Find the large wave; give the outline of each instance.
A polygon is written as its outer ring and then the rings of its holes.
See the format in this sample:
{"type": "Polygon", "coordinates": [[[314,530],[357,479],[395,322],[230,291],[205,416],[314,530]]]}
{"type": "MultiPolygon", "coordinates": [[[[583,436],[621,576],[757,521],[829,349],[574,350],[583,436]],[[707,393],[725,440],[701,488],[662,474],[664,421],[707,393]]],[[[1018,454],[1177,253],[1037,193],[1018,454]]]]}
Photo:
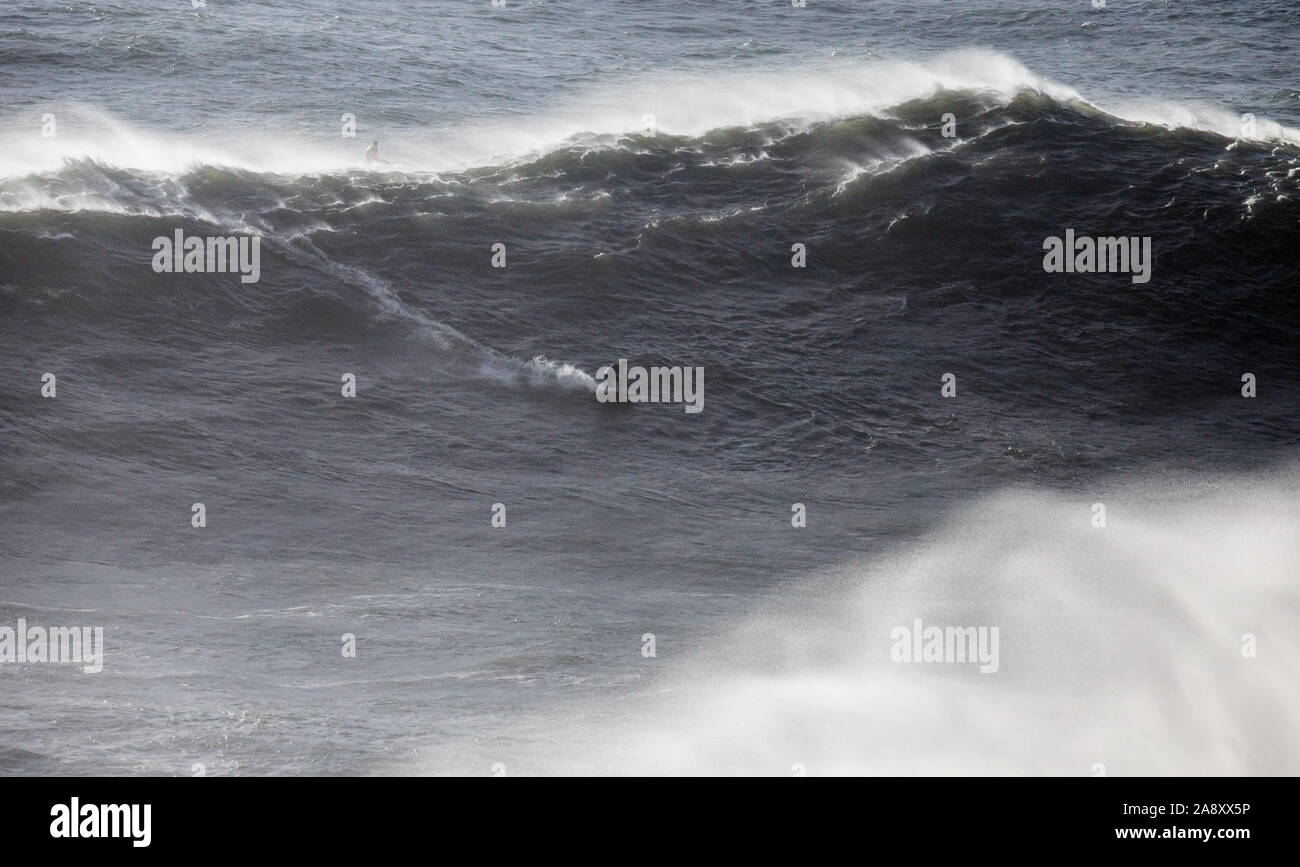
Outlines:
{"type": "MultiPolygon", "coordinates": [[[[146,272],[151,239],[181,228],[190,234],[256,233],[264,239],[263,282],[252,287],[201,277],[208,329],[245,335],[251,317],[273,342],[299,338],[306,324],[327,327],[335,344],[381,324],[415,329],[446,358],[490,379],[593,388],[590,371],[616,357],[585,339],[554,340],[573,328],[577,310],[677,302],[691,292],[717,305],[716,313],[780,322],[791,310],[753,304],[755,296],[780,298],[790,287],[781,271],[792,240],[815,238],[814,266],[799,282],[825,294],[796,303],[796,313],[838,308],[845,295],[874,294],[870,320],[939,303],[977,283],[984,298],[1003,299],[1036,290],[1043,237],[1065,229],[1155,236],[1163,288],[1142,319],[1155,334],[1184,326],[1186,304],[1194,304],[1225,340],[1257,347],[1270,330],[1288,329],[1300,212],[1300,148],[1286,140],[1292,133],[1258,118],[1255,141],[1229,128],[1231,117],[1188,107],[1164,108],[1166,117],[1218,131],[1121,119],[1000,54],[969,50],[917,62],[886,62],[678,79],[648,78],[517,123],[429,133],[448,136],[373,171],[357,166],[355,140],[330,149],[274,135],[253,150],[135,132],[92,111],[108,130],[80,134],[73,114],[55,139],[0,149],[0,216],[14,260],[7,285],[23,299],[59,298],[68,315],[97,320],[106,304],[122,316],[156,317],[194,300],[188,293],[140,293],[140,281],[166,279],[146,272]],[[485,266],[496,242],[531,258],[526,280],[485,266]],[[1252,287],[1225,285],[1224,249],[1252,263],[1252,287]],[[538,339],[520,342],[518,321],[534,323],[538,339]],[[504,283],[510,286],[509,305],[489,303],[504,283]],[[653,129],[642,129],[645,105],[654,108],[653,129]],[[738,299],[715,292],[719,285],[748,293],[738,299]],[[957,119],[955,136],[942,133],[948,114],[957,119]]],[[[1078,310],[1098,315],[1119,303],[1108,282],[1084,278],[1073,285],[1078,310]]],[[[852,346],[860,328],[837,317],[830,346],[852,346]]],[[[732,370],[744,362],[732,344],[711,355],[732,370]]],[[[1033,356],[1038,336],[1021,329],[1016,346],[1033,356]]]]}

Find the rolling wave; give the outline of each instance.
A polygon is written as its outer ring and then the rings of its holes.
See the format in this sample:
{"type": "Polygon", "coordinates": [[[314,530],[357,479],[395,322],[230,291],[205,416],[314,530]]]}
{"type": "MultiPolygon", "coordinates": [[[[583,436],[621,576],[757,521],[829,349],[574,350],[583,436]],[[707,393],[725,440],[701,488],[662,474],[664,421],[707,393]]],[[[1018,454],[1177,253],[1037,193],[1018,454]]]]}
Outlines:
{"type": "MultiPolygon", "coordinates": [[[[89,323],[109,304],[121,315],[145,318],[194,302],[193,295],[139,290],[172,284],[148,270],[151,239],[182,229],[188,234],[252,234],[263,238],[264,278],[256,287],[198,274],[209,330],[247,335],[250,316],[270,343],[301,339],[305,327],[344,341],[393,325],[417,335],[446,363],[487,379],[593,389],[590,371],[614,357],[567,333],[595,311],[660,303],[671,319],[693,294],[758,334],[790,316],[829,316],[823,346],[851,350],[879,316],[916,315],[979,295],[1005,301],[1041,292],[1042,239],[1063,229],[1154,236],[1163,294],[1150,299],[1141,329],[1185,328],[1185,308],[1192,304],[1240,350],[1298,321],[1276,313],[1294,308],[1300,226],[1300,147],[1287,140],[1293,132],[1258,123],[1256,139],[1226,136],[1229,117],[1185,109],[1141,122],[1109,113],[1003,55],[962,51],[921,63],[858,64],[785,76],[737,73],[704,83],[674,82],[672,110],[656,115],[657,129],[640,131],[594,96],[584,110],[557,111],[546,127],[552,134],[489,135],[506,155],[479,162],[472,149],[434,148],[461,169],[411,159],[368,171],[293,143],[292,171],[268,150],[250,159],[130,132],[101,115],[111,135],[62,139],[41,157],[65,161],[36,172],[30,150],[9,149],[0,182],[0,225],[11,260],[9,287],[25,286],[16,304],[50,302],[89,323]],[[788,299],[787,250],[802,237],[816,250],[808,278],[821,294],[788,299]],[[532,264],[524,284],[485,263],[498,242],[532,264]],[[1227,286],[1223,249],[1254,265],[1254,287],[1227,286]],[[534,323],[536,334],[521,340],[519,322],[534,323]],[[489,302],[509,283],[508,305],[489,302]]],[[[1109,282],[1084,276],[1073,284],[1078,309],[1101,315],[1119,303],[1109,282]]],[[[730,369],[744,356],[742,339],[710,353],[730,369]]],[[[1025,352],[1061,336],[1028,331],[1016,341],[1025,352]]]]}
{"type": "MultiPolygon", "coordinates": [[[[635,78],[584,95],[536,117],[482,122],[452,128],[404,129],[388,133],[381,147],[385,172],[428,174],[533,161],[555,151],[582,146],[593,151],[619,145],[644,130],[676,138],[701,139],[715,131],[773,125],[794,131],[841,118],[892,116],[897,107],[954,92],[976,95],[987,106],[1003,104],[1028,91],[1074,107],[1106,112],[1121,120],[1205,131],[1252,141],[1300,143],[1300,131],[1260,117],[1247,132],[1239,114],[1217,107],[1170,100],[1088,101],[1071,87],[1034,74],[1011,56],[987,50],[970,49],[941,54],[924,61],[887,61],[805,65],[793,70],[749,70],[717,74],[705,79],[682,73],[635,78]]],[[[18,123],[5,124],[12,132],[0,137],[0,178],[14,178],[58,170],[67,161],[87,160],[108,166],[177,175],[205,165],[294,176],[336,174],[372,169],[362,160],[363,141],[323,130],[313,136],[278,130],[208,130],[200,137],[138,129],[96,107],[75,102],[55,105],[60,131],[52,138],[36,139],[18,123]]]]}

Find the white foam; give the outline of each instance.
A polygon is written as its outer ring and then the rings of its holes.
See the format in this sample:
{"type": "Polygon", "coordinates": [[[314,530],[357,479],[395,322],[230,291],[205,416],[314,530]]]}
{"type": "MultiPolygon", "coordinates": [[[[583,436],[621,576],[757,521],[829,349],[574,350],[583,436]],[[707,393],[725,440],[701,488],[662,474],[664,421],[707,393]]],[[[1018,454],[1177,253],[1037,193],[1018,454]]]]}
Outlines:
{"type": "MultiPolygon", "coordinates": [[[[57,170],[66,159],[90,159],[121,168],[181,173],[203,164],[283,174],[304,175],[370,170],[418,173],[452,171],[483,165],[499,165],[549,152],[576,136],[606,137],[594,145],[607,146],[620,136],[645,130],[649,114],[657,131],[670,135],[700,136],[711,130],[785,120],[801,125],[836,118],[883,114],[909,100],[927,98],[942,90],[974,89],[1005,101],[1028,89],[1062,100],[1083,100],[1075,89],[1034,74],[1013,57],[987,50],[969,49],[936,55],[923,61],[825,62],[778,69],[646,74],[608,83],[553,104],[533,117],[489,118],[448,126],[389,130],[378,134],[383,165],[367,166],[362,157],[370,138],[314,138],[264,131],[210,129],[197,136],[141,130],[92,106],[64,104],[53,106],[59,124],[56,138],[40,139],[30,116],[6,118],[0,138],[0,178],[57,170]]],[[[1242,135],[1240,116],[1222,109],[1153,101],[1102,106],[1108,113],[1134,120],[1202,128],[1233,137],[1242,135]]],[[[1259,138],[1300,141],[1300,132],[1261,118],[1256,123],[1259,138]]]]}
{"type": "Polygon", "coordinates": [[[1195,129],[1215,133],[1234,140],[1265,142],[1276,141],[1300,144],[1300,128],[1287,127],[1263,117],[1255,117],[1253,130],[1246,128],[1245,113],[1234,113],[1220,107],[1194,102],[1177,102],[1166,100],[1121,100],[1107,105],[1106,110],[1114,116],[1171,128],[1195,129]]]}
{"type": "Polygon", "coordinates": [[[1012,491],[968,506],[926,539],[885,557],[862,560],[820,578],[793,582],[760,615],[719,637],[705,653],[682,659],[662,640],[652,661],[630,654],[629,667],[666,667],[665,677],[611,713],[609,704],[555,707],[533,717],[511,719],[509,732],[493,733],[490,758],[461,741],[438,745],[420,767],[426,773],[484,773],[487,760],[504,762],[512,773],[679,774],[789,774],[800,765],[810,774],[1041,774],[1089,776],[1102,764],[1107,775],[1294,774],[1300,771],[1300,693],[1293,684],[1300,661],[1300,467],[1263,480],[1137,486],[1101,494],[1053,495],[1012,491]],[[918,618],[937,625],[999,627],[999,670],[989,675],[968,664],[893,662],[891,631],[918,618]],[[1107,526],[1092,526],[1092,499],[1107,505],[1107,526]],[[1242,655],[1245,633],[1255,635],[1257,656],[1242,655]]]}
{"type": "Polygon", "coordinates": [[[307,174],[317,171],[334,171],[344,164],[335,150],[317,142],[275,135],[239,133],[216,129],[194,135],[144,130],[97,107],[83,103],[59,102],[43,108],[56,116],[56,134],[48,139],[40,136],[30,114],[6,119],[6,133],[0,137],[0,178],[56,171],[68,160],[87,159],[113,167],[178,175],[204,165],[231,167],[286,174],[307,174]]]}

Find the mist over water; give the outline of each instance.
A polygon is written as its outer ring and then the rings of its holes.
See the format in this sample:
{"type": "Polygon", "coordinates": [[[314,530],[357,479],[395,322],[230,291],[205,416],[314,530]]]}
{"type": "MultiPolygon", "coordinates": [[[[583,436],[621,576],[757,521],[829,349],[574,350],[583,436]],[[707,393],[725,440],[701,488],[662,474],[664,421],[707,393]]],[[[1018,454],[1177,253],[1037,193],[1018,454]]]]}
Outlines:
{"type": "Polygon", "coordinates": [[[1300,97],[1292,2],[1072,4],[975,2],[755,4],[403,4],[208,4],[158,2],[82,7],[36,2],[0,9],[0,627],[18,622],[104,627],[104,669],[0,663],[0,773],[215,774],[678,774],[1156,774],[1297,774],[1300,546],[1296,361],[1300,292],[1300,97]],[[598,403],[594,375],[617,360],[706,370],[704,408],[598,403]],[[1152,239],[1151,282],[1115,273],[1045,273],[1043,239],[1065,233],[1152,239]],[[260,237],[260,275],[155,272],[152,243],[175,235],[260,237]],[[998,664],[893,662],[893,629],[924,626],[998,628],[998,664]],[[40,396],[44,373],[57,374],[57,398],[40,396]],[[807,268],[792,268],[793,244],[806,245],[807,268]]]}
{"type": "Polygon", "coordinates": [[[494,741],[490,726],[480,744],[440,744],[415,770],[422,773],[472,773],[501,760],[512,773],[983,775],[1049,775],[1294,774],[1300,763],[1294,733],[1300,723],[1300,696],[1293,684],[1300,646],[1294,626],[1300,613],[1300,511],[1297,507],[1297,468],[1266,479],[1150,481],[1107,491],[1107,526],[1091,526],[1087,503],[1074,496],[1015,490],[981,499],[950,515],[921,540],[790,583],[693,656],[643,659],[641,669],[666,668],[632,696],[510,720],[509,727],[534,738],[523,748],[494,741]],[[891,631],[918,618],[928,625],[981,625],[1000,628],[996,671],[981,673],[978,663],[893,662],[891,631]]]}
{"type": "MultiPolygon", "coordinates": [[[[1032,72],[1013,56],[986,49],[963,48],[905,60],[864,59],[810,60],[792,69],[725,70],[709,76],[667,71],[619,75],[614,83],[591,85],[520,118],[472,120],[454,127],[403,127],[390,130],[384,141],[382,172],[439,173],[534,159],[566,145],[597,151],[619,144],[653,125],[656,134],[697,138],[714,131],[781,121],[787,134],[819,121],[888,113],[911,100],[926,99],[944,91],[970,91],[989,101],[1006,100],[1029,89],[1059,101],[1085,105],[1136,122],[1211,131],[1230,138],[1300,143],[1300,130],[1265,116],[1256,116],[1252,133],[1244,134],[1240,114],[1224,107],[1145,96],[1085,97],[1072,88],[1032,72]]],[[[52,139],[34,138],[11,123],[0,145],[0,175],[8,177],[58,170],[67,160],[85,160],[121,168],[179,174],[207,165],[294,176],[376,170],[365,161],[358,139],[301,133],[251,134],[244,130],[195,134],[138,127],[92,104],[62,102],[45,106],[56,109],[65,131],[52,139]]]]}

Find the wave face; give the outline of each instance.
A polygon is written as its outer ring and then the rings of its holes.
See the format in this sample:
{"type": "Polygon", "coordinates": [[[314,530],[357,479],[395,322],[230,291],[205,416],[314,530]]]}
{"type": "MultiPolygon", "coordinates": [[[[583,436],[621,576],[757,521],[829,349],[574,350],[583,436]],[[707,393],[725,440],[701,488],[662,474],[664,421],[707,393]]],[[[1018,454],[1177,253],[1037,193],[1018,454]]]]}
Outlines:
{"type": "Polygon", "coordinates": [[[821,0],[802,10],[729,1],[663,10],[650,3],[449,5],[446,14],[380,0],[364,15],[331,0],[295,15],[256,9],[239,18],[161,0],[85,11],[35,1],[0,12],[0,326],[0,623],[94,621],[110,639],[103,677],[23,667],[1,726],[0,773],[218,773],[464,772],[753,773],[1090,773],[1296,773],[1296,703],[1280,684],[1295,666],[1296,353],[1300,324],[1300,165],[1292,2],[1252,0],[1226,19],[1209,4],[1130,3],[1065,12],[1026,0],[860,4],[821,0]],[[914,619],[1001,626],[1004,664],[996,675],[888,662],[889,630],[914,619]],[[598,403],[595,374],[616,359],[705,369],[704,411],[598,403]],[[153,271],[153,241],[175,235],[259,237],[260,279],[153,271]],[[1065,234],[1151,238],[1151,276],[1044,272],[1044,239],[1065,234]],[[365,164],[360,148],[378,137],[382,164],[365,164]],[[358,635],[357,659],[338,655],[342,634],[358,635]],[[1111,510],[1105,530],[1088,524],[1096,502],[1111,510]],[[1239,655],[1242,634],[1258,636],[1257,658],[1239,655]],[[57,398],[40,397],[44,373],[57,374],[57,398]],[[340,136],[341,115],[355,114],[356,138],[340,136]],[[644,634],[657,635],[658,657],[640,655],[644,634]],[[196,502],[206,504],[207,527],[189,525],[196,502]],[[36,136],[47,113],[59,132],[36,136]]]}
{"type": "MultiPolygon", "coordinates": [[[[1243,370],[1276,377],[1286,366],[1272,348],[1295,342],[1300,147],[1286,140],[1227,139],[1215,132],[1116,118],[1001,56],[967,51],[933,63],[870,65],[821,90],[824,112],[888,97],[873,113],[811,119],[784,117],[693,133],[587,132],[570,135],[550,150],[454,172],[380,171],[280,174],[206,163],[177,172],[123,168],[86,156],[49,171],[0,180],[0,217],[6,230],[7,302],[18,320],[59,328],[114,320],[115,335],[168,352],[187,345],[196,313],[208,339],[237,338],[270,353],[303,340],[335,346],[369,338],[410,340],[431,364],[475,377],[592,390],[597,367],[624,356],[710,366],[725,446],[761,440],[778,461],[835,456],[861,442],[860,418],[884,420],[871,443],[908,452],[914,429],[934,427],[928,383],[949,370],[970,385],[972,397],[1028,424],[1045,410],[1146,426],[1179,414],[1191,395],[1217,395],[1225,425],[1242,424],[1232,383],[1243,370]],[[257,234],[262,240],[264,278],[250,286],[224,275],[154,274],[151,240],[185,235],[257,234]],[[1153,281],[1135,286],[1124,275],[1046,274],[1042,241],[1069,229],[1081,235],[1153,237],[1153,281]],[[1113,367],[1120,351],[1123,381],[1099,392],[1094,374],[1113,367]],[[486,267],[498,242],[510,252],[506,270],[486,267]],[[808,267],[793,269],[791,248],[806,245],[808,267]],[[977,88],[943,89],[972,76],[977,88]]],[[[954,418],[946,433],[966,443],[983,435],[954,418]]],[[[1187,444],[1165,441],[1142,458],[1171,456],[1187,444]]]]}

